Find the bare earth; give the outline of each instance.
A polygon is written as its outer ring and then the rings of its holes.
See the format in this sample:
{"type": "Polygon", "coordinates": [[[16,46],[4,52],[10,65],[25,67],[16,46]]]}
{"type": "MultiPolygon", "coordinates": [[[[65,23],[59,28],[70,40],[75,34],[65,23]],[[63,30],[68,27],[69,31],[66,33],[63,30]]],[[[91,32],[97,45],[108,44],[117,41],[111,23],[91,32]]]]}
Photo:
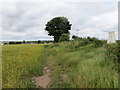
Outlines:
{"type": "Polygon", "coordinates": [[[43,75],[42,76],[34,77],[36,87],[39,88],[37,87],[44,88],[49,88],[49,84],[51,79],[50,76],[50,69],[46,66],[45,68],[44,66],[43,75]]]}

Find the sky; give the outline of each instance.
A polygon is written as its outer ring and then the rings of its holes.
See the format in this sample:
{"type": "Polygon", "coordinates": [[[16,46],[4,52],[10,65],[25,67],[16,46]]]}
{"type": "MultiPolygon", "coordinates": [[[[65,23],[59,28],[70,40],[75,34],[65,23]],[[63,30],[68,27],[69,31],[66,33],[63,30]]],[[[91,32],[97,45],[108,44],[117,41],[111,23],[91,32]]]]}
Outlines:
{"type": "Polygon", "coordinates": [[[116,40],[118,36],[118,0],[108,0],[91,0],[91,2],[87,0],[80,0],[82,1],[75,0],[74,2],[69,0],[65,1],[61,0],[49,0],[49,2],[46,0],[42,1],[34,0],[25,1],[27,2],[16,0],[10,0],[9,2],[5,0],[5,1],[0,4],[0,26],[1,36],[0,40],[7,41],[11,41],[29,40],[53,40],[53,36],[48,36],[48,32],[46,31],[45,30],[45,24],[50,20],[55,17],[62,16],[67,17],[70,22],[72,25],[70,32],[71,33],[70,36],[75,35],[77,35],[77,31],[75,30],[79,30],[78,35],[80,37],[85,37],[89,36],[92,37],[96,37],[100,39],[107,39],[108,37],[108,32],[113,31],[115,31],[116,35],[116,40]]]}

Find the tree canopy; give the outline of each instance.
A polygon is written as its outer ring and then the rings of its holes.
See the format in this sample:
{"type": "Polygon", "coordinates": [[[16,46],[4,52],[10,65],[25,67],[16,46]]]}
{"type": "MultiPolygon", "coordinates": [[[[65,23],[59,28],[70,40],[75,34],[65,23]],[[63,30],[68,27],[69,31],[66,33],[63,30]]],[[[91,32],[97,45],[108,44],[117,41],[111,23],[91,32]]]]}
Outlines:
{"type": "Polygon", "coordinates": [[[60,36],[64,33],[69,33],[70,28],[71,30],[71,25],[67,18],[65,17],[56,17],[47,22],[45,30],[48,31],[48,35],[53,36],[54,36],[54,41],[57,42],[59,41],[60,36]]]}

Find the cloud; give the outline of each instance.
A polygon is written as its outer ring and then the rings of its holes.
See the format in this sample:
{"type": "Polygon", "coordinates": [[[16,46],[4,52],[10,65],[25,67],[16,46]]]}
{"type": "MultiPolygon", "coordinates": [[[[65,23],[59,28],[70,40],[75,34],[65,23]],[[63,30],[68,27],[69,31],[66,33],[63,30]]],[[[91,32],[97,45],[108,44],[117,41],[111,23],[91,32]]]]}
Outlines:
{"type": "Polygon", "coordinates": [[[4,3],[4,5],[2,8],[2,13],[0,13],[1,16],[2,14],[2,24],[3,40],[45,40],[45,39],[49,40],[53,40],[53,37],[47,35],[49,34],[44,30],[46,22],[48,21],[54,17],[59,16],[63,16],[67,17],[72,24],[71,36],[74,35],[76,35],[76,31],[77,29],[81,31],[79,31],[79,36],[85,37],[86,36],[96,36],[102,39],[106,39],[107,37],[107,32],[110,31],[117,31],[118,12],[117,11],[117,3],[111,2],[68,2],[70,3],[66,2],[58,3],[57,2],[51,3],[41,2],[37,3],[33,2],[34,3],[26,2],[16,2],[12,3],[4,3]]]}
{"type": "MultiPolygon", "coordinates": [[[[26,2],[114,2],[118,2],[120,0],[73,0],[75,1],[71,0],[48,0],[50,1],[46,0],[26,0],[26,2]]],[[[5,0],[2,2],[25,2],[24,0],[11,0],[7,1],[9,0],[5,0]]],[[[1,1],[2,0],[0,0],[0,1],[1,1]]]]}

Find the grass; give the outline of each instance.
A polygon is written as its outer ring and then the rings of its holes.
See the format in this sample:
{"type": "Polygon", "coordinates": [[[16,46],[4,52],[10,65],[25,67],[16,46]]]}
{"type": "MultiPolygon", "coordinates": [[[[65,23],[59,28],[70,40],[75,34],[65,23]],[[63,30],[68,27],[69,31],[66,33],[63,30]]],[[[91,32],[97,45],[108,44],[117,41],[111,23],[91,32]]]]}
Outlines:
{"type": "Polygon", "coordinates": [[[51,72],[51,81],[50,86],[54,88],[118,88],[118,73],[115,67],[116,64],[107,58],[105,54],[106,54],[106,48],[104,44],[99,46],[95,46],[98,44],[94,43],[90,44],[83,41],[82,42],[76,41],[69,41],[71,42],[66,42],[51,44],[47,47],[44,46],[46,45],[35,44],[37,45],[30,44],[32,45],[4,45],[2,49],[3,49],[2,63],[3,83],[3,88],[33,88],[35,87],[33,82],[32,81],[32,77],[44,74],[42,72],[43,68],[46,64],[46,59],[47,61],[48,67],[50,68],[51,72]]]}
{"type": "Polygon", "coordinates": [[[73,42],[66,42],[64,43],[63,43],[52,45],[49,46],[48,51],[49,54],[47,58],[48,58],[49,66],[51,69],[51,76],[52,80],[51,83],[51,87],[58,88],[118,88],[118,74],[116,70],[114,68],[114,64],[115,63],[106,61],[105,56],[106,48],[103,46],[96,48],[91,45],[92,44],[77,47],[75,46],[77,42],[76,41],[73,45],[73,42]],[[66,80],[62,77],[65,73],[67,76],[66,80]]]}
{"type": "Polygon", "coordinates": [[[0,89],[2,89],[2,45],[0,45],[0,89]]]}
{"type": "Polygon", "coordinates": [[[3,82],[2,87],[5,88],[26,88],[35,87],[33,83],[32,82],[32,77],[38,75],[42,75],[42,69],[45,64],[45,50],[44,45],[36,45],[38,44],[34,45],[33,44],[31,45],[5,45],[1,48],[3,49],[2,52],[3,56],[2,57],[2,67],[3,71],[2,69],[3,82]]]}

